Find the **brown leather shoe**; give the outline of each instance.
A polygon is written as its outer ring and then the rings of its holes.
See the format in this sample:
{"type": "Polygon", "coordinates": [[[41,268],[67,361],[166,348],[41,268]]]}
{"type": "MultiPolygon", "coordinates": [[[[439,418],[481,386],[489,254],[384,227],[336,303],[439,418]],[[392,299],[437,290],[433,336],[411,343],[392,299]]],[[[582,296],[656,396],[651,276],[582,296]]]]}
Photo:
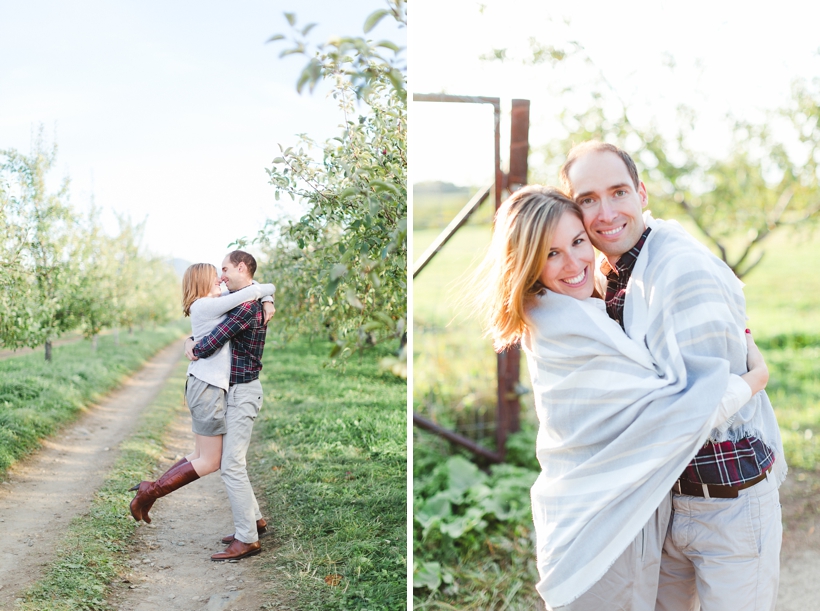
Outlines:
{"type": "Polygon", "coordinates": [[[131,514],[137,522],[141,519],[148,523],[152,523],[148,513],[156,499],[164,496],[200,478],[191,464],[187,461],[166,471],[156,482],[144,481],[130,489],[138,491],[130,505],[131,514]]]}
{"type": "Polygon", "coordinates": [[[211,555],[211,561],[217,561],[236,560],[261,553],[261,545],[259,541],[248,544],[236,539],[234,539],[228,547],[222,552],[211,555]]]}
{"type": "MultiPolygon", "coordinates": [[[[267,524],[264,518],[262,518],[256,521],[257,532],[260,537],[267,532],[267,524]]],[[[221,543],[227,545],[233,542],[235,538],[235,534],[231,534],[226,536],[221,539],[221,543]]]]}

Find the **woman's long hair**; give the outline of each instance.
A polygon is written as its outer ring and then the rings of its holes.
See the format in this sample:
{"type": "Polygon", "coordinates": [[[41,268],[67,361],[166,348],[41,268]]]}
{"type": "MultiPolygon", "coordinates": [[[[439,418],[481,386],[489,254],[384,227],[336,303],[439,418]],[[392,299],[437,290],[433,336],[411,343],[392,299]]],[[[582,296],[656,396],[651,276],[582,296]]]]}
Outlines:
{"type": "Polygon", "coordinates": [[[487,254],[474,276],[480,287],[477,304],[482,311],[487,334],[491,337],[496,351],[500,352],[519,342],[526,326],[526,310],[544,288],[539,278],[546,263],[552,237],[559,220],[565,212],[574,214],[583,222],[583,216],[577,205],[558,189],[539,185],[530,185],[517,191],[503,203],[496,213],[492,242],[487,254]]]}
{"type": "Polygon", "coordinates": [[[185,316],[190,316],[190,306],[198,299],[207,296],[210,292],[213,282],[214,277],[217,273],[216,269],[213,265],[206,263],[197,263],[188,267],[184,273],[182,281],[182,298],[183,312],[185,316]]]}

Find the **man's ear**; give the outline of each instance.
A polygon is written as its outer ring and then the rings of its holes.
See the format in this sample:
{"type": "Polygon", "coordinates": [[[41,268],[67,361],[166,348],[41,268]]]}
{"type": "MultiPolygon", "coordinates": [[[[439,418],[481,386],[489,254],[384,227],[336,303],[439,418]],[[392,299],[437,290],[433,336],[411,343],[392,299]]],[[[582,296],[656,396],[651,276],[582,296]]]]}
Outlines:
{"type": "Polygon", "coordinates": [[[642,180],[639,185],[638,193],[641,201],[641,207],[646,208],[648,204],[648,194],[645,185],[642,180]]]}
{"type": "Polygon", "coordinates": [[[244,262],[239,262],[236,267],[237,267],[237,271],[241,274],[243,274],[247,273],[247,267],[244,262]]]}

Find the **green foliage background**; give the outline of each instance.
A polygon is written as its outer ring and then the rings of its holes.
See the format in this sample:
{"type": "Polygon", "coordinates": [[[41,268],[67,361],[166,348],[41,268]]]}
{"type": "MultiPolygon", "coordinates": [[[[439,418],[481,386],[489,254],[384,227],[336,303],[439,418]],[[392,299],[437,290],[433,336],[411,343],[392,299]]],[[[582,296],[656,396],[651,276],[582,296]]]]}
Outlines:
{"type": "Polygon", "coordinates": [[[12,149],[0,150],[0,314],[0,345],[11,348],[35,346],[54,339],[71,330],[80,330],[87,338],[98,334],[102,329],[162,323],[177,317],[179,298],[179,281],[170,265],[144,252],[140,246],[143,224],[135,224],[123,217],[119,217],[119,234],[108,236],[101,228],[98,210],[93,209],[86,215],[78,214],[69,203],[69,181],[66,177],[54,192],[49,189],[49,175],[56,161],[57,147],[46,148],[41,131],[29,156],[12,149]]]}
{"type": "MultiPolygon", "coordinates": [[[[283,195],[298,202],[303,214],[298,218],[281,217],[267,225],[255,240],[264,245],[269,262],[264,274],[277,280],[277,306],[291,331],[331,337],[333,357],[389,339],[399,340],[406,328],[407,210],[407,107],[402,49],[389,40],[373,41],[363,37],[341,37],[313,47],[306,38],[312,24],[298,28],[294,14],[286,14],[292,27],[291,36],[277,35],[270,40],[290,44],[281,55],[301,55],[309,59],[297,84],[297,90],[323,83],[338,106],[342,122],[338,136],[320,144],[304,135],[295,146],[282,147],[268,172],[278,200],[283,195]]],[[[385,9],[376,11],[365,21],[365,34],[386,16],[405,24],[405,2],[391,0],[385,9]]]]}

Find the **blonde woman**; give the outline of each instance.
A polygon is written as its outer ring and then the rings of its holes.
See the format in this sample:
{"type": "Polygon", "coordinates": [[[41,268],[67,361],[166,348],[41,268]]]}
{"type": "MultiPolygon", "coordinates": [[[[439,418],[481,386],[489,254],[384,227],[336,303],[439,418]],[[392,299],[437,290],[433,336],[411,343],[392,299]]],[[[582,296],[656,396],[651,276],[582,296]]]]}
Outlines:
{"type": "MultiPolygon", "coordinates": [[[[670,489],[716,425],[720,426],[767,384],[768,372],[759,352],[742,327],[732,329],[722,341],[748,343],[748,359],[753,370],[741,377],[732,375],[728,387],[708,377],[710,368],[727,369],[726,363],[707,363],[704,375],[693,381],[674,357],[666,370],[658,366],[645,345],[631,340],[616,322],[609,318],[595,288],[595,253],[585,232],[579,207],[556,189],[531,185],[515,193],[498,210],[491,247],[476,277],[483,284],[480,303],[485,312],[487,330],[499,352],[519,343],[527,356],[539,422],[536,452],[542,470],[531,492],[540,580],[536,587],[548,609],[650,611],[654,609],[663,541],[671,512],[670,489]]],[[[665,338],[665,348],[673,353],[678,348],[675,337],[665,338]]]]}
{"type": "MultiPolygon", "coordinates": [[[[176,463],[155,482],[144,481],[130,489],[138,492],[130,504],[130,511],[135,520],[150,523],[149,511],[155,500],[191,482],[220,468],[223,435],[226,431],[225,408],[230,375],[231,359],[230,341],[209,357],[196,360],[189,364],[185,392],[186,399],[192,418],[192,430],[195,435],[195,448],[193,452],[176,463]]],[[[201,263],[192,265],[185,271],[182,282],[183,294],[183,314],[191,318],[193,336],[196,342],[224,320],[227,312],[242,303],[262,298],[270,299],[276,290],[273,284],[254,284],[233,293],[222,293],[216,268],[211,264],[201,263]]]]}

